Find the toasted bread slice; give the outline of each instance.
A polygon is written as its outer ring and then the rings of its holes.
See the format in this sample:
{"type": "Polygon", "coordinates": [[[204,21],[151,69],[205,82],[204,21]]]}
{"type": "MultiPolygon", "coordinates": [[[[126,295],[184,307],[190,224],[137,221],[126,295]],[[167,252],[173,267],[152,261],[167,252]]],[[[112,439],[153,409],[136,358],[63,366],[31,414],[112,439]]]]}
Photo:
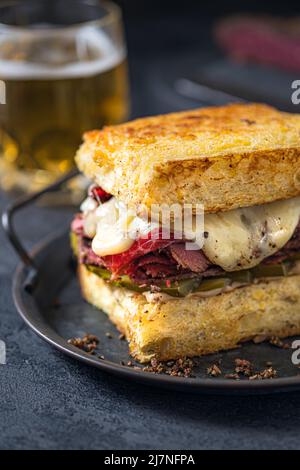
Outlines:
{"type": "Polygon", "coordinates": [[[242,287],[226,293],[203,299],[196,294],[183,298],[176,298],[153,303],[149,303],[143,294],[135,293],[126,289],[112,286],[95,274],[87,270],[84,265],[79,265],[79,276],[83,295],[87,301],[106,312],[112,321],[128,340],[131,354],[141,362],[147,362],[154,357],[160,360],[167,360],[181,357],[202,355],[236,347],[241,342],[260,336],[270,337],[274,336],[283,337],[300,334],[300,275],[283,278],[242,287]]]}
{"type": "Polygon", "coordinates": [[[153,203],[159,204],[188,203],[203,203],[207,212],[226,211],[239,207],[245,207],[293,197],[300,194],[300,115],[296,115],[280,112],[266,105],[254,104],[236,104],[227,106],[206,108],[140,119],[120,125],[107,127],[100,131],[92,131],[85,134],[83,143],[76,156],[77,165],[86,175],[94,180],[106,190],[128,204],[145,206],[149,209],[153,203]]]}

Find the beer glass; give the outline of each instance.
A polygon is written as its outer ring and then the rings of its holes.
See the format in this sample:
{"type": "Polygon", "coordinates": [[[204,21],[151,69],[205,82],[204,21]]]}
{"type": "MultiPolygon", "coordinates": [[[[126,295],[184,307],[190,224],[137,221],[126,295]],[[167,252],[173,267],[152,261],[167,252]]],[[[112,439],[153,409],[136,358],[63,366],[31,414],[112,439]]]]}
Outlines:
{"type": "Polygon", "coordinates": [[[98,0],[19,0],[0,3],[0,185],[3,190],[19,189],[23,191],[38,190],[72,168],[74,164],[74,155],[85,131],[121,122],[127,118],[129,104],[126,53],[122,29],[122,20],[120,10],[115,4],[98,0]]]}

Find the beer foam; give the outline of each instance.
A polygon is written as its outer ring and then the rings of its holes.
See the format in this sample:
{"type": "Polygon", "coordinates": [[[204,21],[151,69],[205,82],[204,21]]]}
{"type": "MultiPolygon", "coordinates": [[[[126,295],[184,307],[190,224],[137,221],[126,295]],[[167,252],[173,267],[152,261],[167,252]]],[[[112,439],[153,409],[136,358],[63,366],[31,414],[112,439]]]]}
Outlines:
{"type": "MultiPolygon", "coordinates": [[[[54,57],[47,63],[47,50],[43,54],[43,60],[46,63],[40,63],[31,61],[9,60],[1,59],[1,46],[5,41],[5,44],[12,44],[16,43],[16,36],[8,37],[6,34],[4,38],[0,38],[0,79],[4,80],[8,79],[15,80],[30,80],[82,78],[99,74],[112,69],[123,61],[126,56],[126,51],[125,46],[117,46],[103,31],[95,30],[90,27],[86,27],[76,33],[72,39],[76,49],[76,57],[72,61],[68,61],[62,64],[58,63],[49,64],[54,57]],[[98,54],[96,58],[86,60],[85,56],[88,47],[98,54]]],[[[41,31],[39,35],[41,40],[49,35],[49,31],[45,32],[41,31]]],[[[68,39],[70,43],[70,33],[68,39]]],[[[49,58],[51,52],[48,51],[49,58]]],[[[63,48],[60,52],[63,53],[63,48]]]]}

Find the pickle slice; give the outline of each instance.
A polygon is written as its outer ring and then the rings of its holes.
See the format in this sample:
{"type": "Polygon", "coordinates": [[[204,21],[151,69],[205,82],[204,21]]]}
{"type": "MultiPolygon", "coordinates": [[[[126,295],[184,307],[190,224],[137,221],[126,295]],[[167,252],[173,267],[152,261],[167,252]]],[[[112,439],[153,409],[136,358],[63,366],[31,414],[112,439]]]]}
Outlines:
{"type": "Polygon", "coordinates": [[[111,273],[106,269],[102,267],[91,265],[86,265],[86,266],[89,271],[94,273],[101,277],[102,279],[109,280],[111,277],[111,273]]]}
{"type": "Polygon", "coordinates": [[[230,279],[228,278],[209,278],[211,279],[206,279],[202,281],[196,291],[203,292],[218,289],[220,289],[224,288],[230,284],[230,279]]]}
{"type": "Polygon", "coordinates": [[[252,274],[253,272],[253,277],[257,279],[260,278],[278,277],[282,277],[287,276],[290,269],[291,263],[283,262],[279,264],[269,265],[260,265],[256,267],[251,269],[252,274]]]}
{"type": "Polygon", "coordinates": [[[187,279],[189,280],[179,281],[178,284],[178,288],[177,286],[179,296],[180,296],[184,297],[190,293],[196,291],[200,284],[201,284],[201,280],[199,279],[187,279]]]}
{"type": "MultiPolygon", "coordinates": [[[[285,261],[279,264],[273,265],[261,265],[250,270],[226,273],[226,277],[217,277],[201,280],[201,278],[195,278],[172,282],[167,287],[165,281],[161,281],[157,286],[161,292],[174,297],[184,297],[193,292],[207,292],[211,290],[222,289],[226,287],[234,282],[244,284],[250,284],[254,279],[274,277],[283,277],[288,275],[289,271],[294,263],[285,261]]],[[[140,286],[132,281],[129,276],[124,275],[115,281],[111,281],[111,284],[117,286],[126,288],[133,291],[142,293],[149,290],[150,286],[140,286]]],[[[98,275],[103,279],[110,280],[111,274],[106,268],[90,265],[86,265],[88,270],[98,275]]]]}
{"type": "Polygon", "coordinates": [[[252,270],[241,270],[243,271],[239,271],[227,273],[228,278],[232,281],[230,282],[235,282],[243,284],[247,284],[252,282],[253,279],[252,270]]]}
{"type": "MultiPolygon", "coordinates": [[[[288,276],[296,261],[300,259],[300,254],[292,257],[287,260],[277,264],[269,265],[260,265],[252,269],[226,273],[221,277],[208,278],[204,279],[198,278],[185,279],[180,281],[174,281],[166,285],[166,281],[162,280],[157,286],[160,292],[175,297],[184,297],[193,292],[209,292],[210,290],[223,289],[232,283],[249,284],[255,279],[288,276]]],[[[140,286],[131,280],[129,276],[124,275],[115,281],[111,281],[111,285],[123,287],[133,291],[141,293],[149,290],[151,286],[140,286]]],[[[100,276],[102,279],[110,281],[111,277],[110,271],[102,267],[90,265],[86,265],[88,270],[100,276]]],[[[78,248],[78,240],[76,234],[70,233],[71,245],[75,254],[77,254],[78,248]]]]}
{"type": "Polygon", "coordinates": [[[117,281],[113,281],[111,282],[112,284],[113,285],[121,287],[126,288],[133,291],[142,293],[143,292],[150,289],[148,288],[150,287],[144,286],[142,287],[132,281],[129,276],[125,275],[123,275],[117,281]]]}

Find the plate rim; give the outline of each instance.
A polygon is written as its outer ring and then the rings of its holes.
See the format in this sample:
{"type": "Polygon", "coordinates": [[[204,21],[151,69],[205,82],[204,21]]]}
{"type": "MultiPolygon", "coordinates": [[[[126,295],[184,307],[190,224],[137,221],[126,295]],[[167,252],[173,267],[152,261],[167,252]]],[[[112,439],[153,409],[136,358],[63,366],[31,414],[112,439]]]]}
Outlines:
{"type": "MultiPolygon", "coordinates": [[[[201,378],[196,378],[174,377],[167,375],[151,373],[140,370],[105,359],[97,358],[71,345],[61,336],[44,320],[47,329],[51,331],[51,335],[45,333],[43,328],[39,327],[36,322],[31,320],[30,315],[24,299],[24,295],[30,295],[25,292],[22,286],[27,268],[25,264],[20,261],[13,275],[12,292],[14,304],[18,313],[29,328],[42,339],[61,352],[74,359],[119,377],[127,379],[134,379],[135,382],[145,383],[166,388],[190,392],[224,394],[246,394],[284,392],[300,389],[300,374],[289,377],[279,377],[271,379],[251,381],[243,379],[239,380],[207,377],[201,378]]],[[[64,229],[52,233],[39,242],[30,250],[30,255],[35,259],[40,254],[47,249],[50,244],[66,235],[67,231],[64,229]]]]}

